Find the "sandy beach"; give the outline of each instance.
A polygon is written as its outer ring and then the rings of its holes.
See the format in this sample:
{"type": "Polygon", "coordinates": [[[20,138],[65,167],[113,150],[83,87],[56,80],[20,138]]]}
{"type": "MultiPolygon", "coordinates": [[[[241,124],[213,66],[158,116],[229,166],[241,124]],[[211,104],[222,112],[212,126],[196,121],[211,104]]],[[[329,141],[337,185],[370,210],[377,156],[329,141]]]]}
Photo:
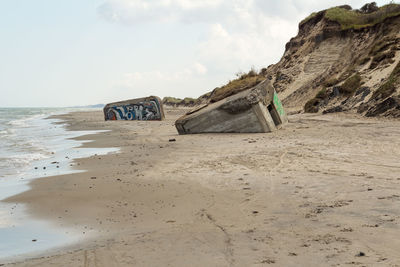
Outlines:
{"type": "Polygon", "coordinates": [[[87,236],[82,243],[43,253],[32,258],[20,259],[4,266],[345,266],[400,266],[400,121],[373,118],[367,119],[348,114],[319,115],[299,114],[289,116],[289,123],[281,130],[266,134],[207,134],[178,136],[173,122],[186,111],[178,109],[166,109],[166,121],[104,121],[102,111],[70,113],[59,117],[67,122],[69,130],[112,130],[94,135],[78,137],[82,140],[95,140],[84,145],[88,147],[121,147],[121,152],[75,160],[75,167],[87,172],[38,179],[32,182],[30,190],[7,199],[6,202],[26,204],[31,216],[51,221],[54,225],[72,228],[87,236]]]}

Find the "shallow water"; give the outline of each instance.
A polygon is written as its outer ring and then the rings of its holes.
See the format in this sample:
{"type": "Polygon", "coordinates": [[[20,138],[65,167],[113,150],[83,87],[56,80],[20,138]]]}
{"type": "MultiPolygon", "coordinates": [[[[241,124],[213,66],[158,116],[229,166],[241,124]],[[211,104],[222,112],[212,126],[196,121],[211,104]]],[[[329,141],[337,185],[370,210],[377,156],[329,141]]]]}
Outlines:
{"type": "Polygon", "coordinates": [[[63,126],[52,124],[56,120],[45,120],[44,118],[50,115],[65,113],[68,109],[50,108],[0,108],[0,178],[3,177],[22,173],[28,168],[30,163],[37,160],[49,158],[59,147],[64,145],[62,141],[64,138],[65,130],[63,126]]]}
{"type": "MultiPolygon", "coordinates": [[[[13,195],[18,194],[29,189],[29,181],[41,177],[80,172],[72,169],[72,159],[88,157],[96,154],[101,155],[118,151],[118,148],[80,148],[81,144],[88,141],[82,141],[70,140],[74,137],[95,133],[101,131],[66,131],[64,124],[54,124],[61,121],[54,119],[45,119],[50,115],[62,114],[74,110],[68,109],[22,109],[0,109],[0,201],[13,195]]],[[[43,252],[47,250],[77,242],[82,238],[90,236],[90,232],[84,235],[75,232],[71,229],[56,227],[49,222],[36,219],[29,215],[25,206],[17,203],[11,203],[0,202],[0,264],[8,259],[30,254],[43,252]]]]}

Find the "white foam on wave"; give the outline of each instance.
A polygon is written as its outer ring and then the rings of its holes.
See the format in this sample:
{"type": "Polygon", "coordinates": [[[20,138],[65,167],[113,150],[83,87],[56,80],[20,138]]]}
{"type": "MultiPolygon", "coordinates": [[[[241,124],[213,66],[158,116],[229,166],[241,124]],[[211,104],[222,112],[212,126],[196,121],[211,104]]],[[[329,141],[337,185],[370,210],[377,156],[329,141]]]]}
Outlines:
{"type": "Polygon", "coordinates": [[[7,137],[15,135],[15,129],[13,128],[10,128],[0,131],[0,137],[7,137]]]}
{"type": "Polygon", "coordinates": [[[45,120],[43,119],[49,115],[49,112],[45,110],[37,110],[15,109],[9,111],[0,110],[0,114],[3,111],[2,130],[0,133],[0,176],[20,174],[23,170],[27,168],[35,161],[41,160],[50,157],[52,153],[49,142],[63,134],[63,129],[59,126],[55,131],[51,120],[45,120]],[[8,115],[9,121],[6,120],[8,115]]]}
{"type": "MultiPolygon", "coordinates": [[[[32,115],[29,115],[26,117],[21,118],[13,120],[12,120],[6,123],[7,125],[19,127],[23,127],[25,128],[30,126],[29,123],[31,121],[37,119],[45,118],[46,116],[46,114],[36,114],[32,115]]],[[[47,116],[50,116],[52,114],[47,114],[47,116]]]]}
{"type": "MultiPolygon", "coordinates": [[[[5,160],[11,163],[19,165],[23,165],[29,163],[33,161],[38,160],[44,159],[50,157],[48,156],[47,156],[43,153],[25,153],[23,154],[14,155],[7,157],[9,158],[5,158],[5,160]]],[[[0,159],[1,161],[1,157],[0,159]]]]}
{"type": "MultiPolygon", "coordinates": [[[[3,139],[0,132],[0,200],[20,193],[29,190],[29,182],[39,177],[61,175],[84,171],[74,169],[71,164],[73,159],[117,152],[119,148],[83,148],[79,146],[84,142],[70,139],[74,137],[105,131],[81,131],[77,132],[67,131],[62,124],[53,124],[60,120],[44,119],[46,115],[42,114],[41,116],[34,116],[21,119],[13,119],[12,123],[6,126],[6,132],[10,133],[10,128],[14,131],[12,136],[3,139]]],[[[65,246],[72,242],[78,242],[82,238],[87,238],[88,232],[84,235],[69,228],[52,228],[49,223],[25,216],[27,212],[22,205],[9,204],[0,202],[0,262],[17,256],[38,253],[47,249],[52,249],[57,246],[65,246]],[[40,242],[31,243],[32,235],[41,237],[40,242]],[[8,211],[2,214],[2,210],[8,211]]],[[[0,128],[3,132],[4,121],[2,119],[0,128]]],[[[0,107],[0,116],[2,111],[0,107]]]]}

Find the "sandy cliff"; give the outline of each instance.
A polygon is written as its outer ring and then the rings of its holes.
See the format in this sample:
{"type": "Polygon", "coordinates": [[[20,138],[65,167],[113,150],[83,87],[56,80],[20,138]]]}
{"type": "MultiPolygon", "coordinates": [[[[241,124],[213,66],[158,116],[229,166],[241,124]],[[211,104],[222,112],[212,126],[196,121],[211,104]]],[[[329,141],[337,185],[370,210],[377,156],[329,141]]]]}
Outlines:
{"type": "Polygon", "coordinates": [[[329,112],[351,110],[367,116],[383,115],[400,117],[399,79],[400,73],[400,33],[399,29],[400,25],[399,5],[394,4],[385,6],[371,13],[362,13],[357,10],[350,10],[349,6],[337,7],[319,12],[311,15],[300,23],[298,35],[290,40],[286,45],[286,50],[281,60],[267,69],[267,76],[273,80],[275,86],[283,99],[284,105],[290,109],[299,110],[304,109],[309,112],[316,112],[320,111],[329,112]]]}

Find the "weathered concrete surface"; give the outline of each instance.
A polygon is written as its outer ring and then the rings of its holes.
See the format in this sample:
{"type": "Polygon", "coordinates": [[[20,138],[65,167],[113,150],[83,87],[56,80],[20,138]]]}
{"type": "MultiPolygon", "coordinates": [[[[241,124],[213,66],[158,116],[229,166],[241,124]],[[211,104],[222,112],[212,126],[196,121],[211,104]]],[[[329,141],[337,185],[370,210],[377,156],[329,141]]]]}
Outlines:
{"type": "Polygon", "coordinates": [[[284,111],[281,103],[274,89],[269,80],[265,80],[256,86],[247,90],[226,98],[214,103],[202,106],[190,112],[178,119],[175,123],[176,128],[180,134],[228,132],[247,133],[252,133],[269,132],[274,131],[287,122],[287,117],[284,111]]]}
{"type": "Polygon", "coordinates": [[[163,109],[163,105],[161,99],[155,96],[150,96],[148,97],[133,99],[111,103],[106,105],[103,110],[104,112],[105,120],[163,120],[165,117],[163,109]]]}

